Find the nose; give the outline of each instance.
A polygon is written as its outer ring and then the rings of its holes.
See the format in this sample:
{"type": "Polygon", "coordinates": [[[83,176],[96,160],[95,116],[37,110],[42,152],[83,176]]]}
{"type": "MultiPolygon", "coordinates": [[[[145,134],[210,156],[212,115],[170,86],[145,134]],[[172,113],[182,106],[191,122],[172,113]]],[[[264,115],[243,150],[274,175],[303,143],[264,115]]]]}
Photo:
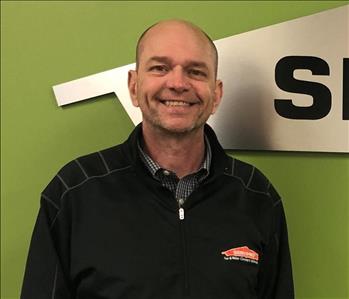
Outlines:
{"type": "Polygon", "coordinates": [[[167,86],[169,89],[178,93],[182,93],[189,90],[189,84],[188,79],[184,71],[180,66],[176,66],[168,73],[167,84],[167,86]]]}

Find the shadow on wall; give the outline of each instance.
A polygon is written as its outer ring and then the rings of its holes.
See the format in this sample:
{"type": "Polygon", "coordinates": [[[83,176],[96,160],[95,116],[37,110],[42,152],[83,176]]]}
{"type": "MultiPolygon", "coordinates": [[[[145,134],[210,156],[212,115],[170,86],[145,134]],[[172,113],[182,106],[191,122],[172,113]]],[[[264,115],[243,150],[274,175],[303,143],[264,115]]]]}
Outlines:
{"type": "Polygon", "coordinates": [[[229,82],[223,81],[224,86],[233,85],[224,95],[221,105],[215,115],[210,119],[209,124],[213,126],[224,149],[242,149],[240,150],[252,149],[256,150],[261,149],[271,148],[272,144],[272,135],[271,116],[270,109],[274,109],[274,99],[271,91],[267,90],[263,81],[265,74],[262,74],[255,65],[247,64],[238,64],[238,70],[235,69],[228,77],[231,78],[229,82]],[[248,79],[254,77],[254,82],[248,79]],[[270,106],[266,110],[266,105],[270,106]]]}

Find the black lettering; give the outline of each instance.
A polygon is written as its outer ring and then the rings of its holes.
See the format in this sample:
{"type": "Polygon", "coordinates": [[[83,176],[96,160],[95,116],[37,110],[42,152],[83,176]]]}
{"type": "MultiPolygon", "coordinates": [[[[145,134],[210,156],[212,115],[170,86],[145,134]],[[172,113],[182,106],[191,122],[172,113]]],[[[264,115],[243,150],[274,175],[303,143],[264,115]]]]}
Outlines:
{"type": "Polygon", "coordinates": [[[343,61],[343,120],[349,120],[349,58],[344,58],[343,61]]]}
{"type": "Polygon", "coordinates": [[[275,80],[278,87],[283,90],[288,92],[305,94],[313,96],[313,105],[306,107],[297,106],[292,103],[292,99],[275,99],[274,104],[275,109],[280,116],[291,119],[307,119],[311,120],[320,119],[326,116],[331,111],[331,91],[324,85],[319,83],[300,80],[295,79],[293,75],[294,70],[299,69],[310,69],[313,75],[329,75],[330,71],[327,62],[320,58],[311,56],[286,56],[279,60],[275,69],[275,80]]]}

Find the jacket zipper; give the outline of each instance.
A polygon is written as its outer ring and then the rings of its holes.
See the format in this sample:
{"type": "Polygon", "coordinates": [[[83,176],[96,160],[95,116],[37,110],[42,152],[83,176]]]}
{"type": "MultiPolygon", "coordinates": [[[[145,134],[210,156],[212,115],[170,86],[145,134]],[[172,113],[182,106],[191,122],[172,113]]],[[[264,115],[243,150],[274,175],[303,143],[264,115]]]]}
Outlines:
{"type": "Polygon", "coordinates": [[[185,217],[185,213],[184,209],[181,204],[180,200],[177,200],[179,208],[178,213],[180,224],[181,237],[183,254],[184,274],[184,294],[188,294],[189,292],[189,288],[188,269],[187,250],[187,245],[186,243],[184,221],[185,217]]]}
{"type": "Polygon", "coordinates": [[[179,218],[180,220],[184,220],[184,210],[181,206],[179,209],[179,218]]]}

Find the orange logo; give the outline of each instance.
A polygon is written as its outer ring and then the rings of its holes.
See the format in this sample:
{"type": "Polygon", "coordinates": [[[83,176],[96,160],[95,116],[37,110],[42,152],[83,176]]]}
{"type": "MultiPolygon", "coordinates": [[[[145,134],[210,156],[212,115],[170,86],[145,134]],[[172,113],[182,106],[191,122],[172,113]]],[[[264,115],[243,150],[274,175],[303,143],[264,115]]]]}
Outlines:
{"type": "Polygon", "coordinates": [[[242,246],[242,247],[233,248],[222,252],[220,253],[225,256],[223,257],[228,260],[231,259],[238,260],[255,263],[258,263],[259,257],[258,253],[250,249],[246,246],[242,246]]]}

